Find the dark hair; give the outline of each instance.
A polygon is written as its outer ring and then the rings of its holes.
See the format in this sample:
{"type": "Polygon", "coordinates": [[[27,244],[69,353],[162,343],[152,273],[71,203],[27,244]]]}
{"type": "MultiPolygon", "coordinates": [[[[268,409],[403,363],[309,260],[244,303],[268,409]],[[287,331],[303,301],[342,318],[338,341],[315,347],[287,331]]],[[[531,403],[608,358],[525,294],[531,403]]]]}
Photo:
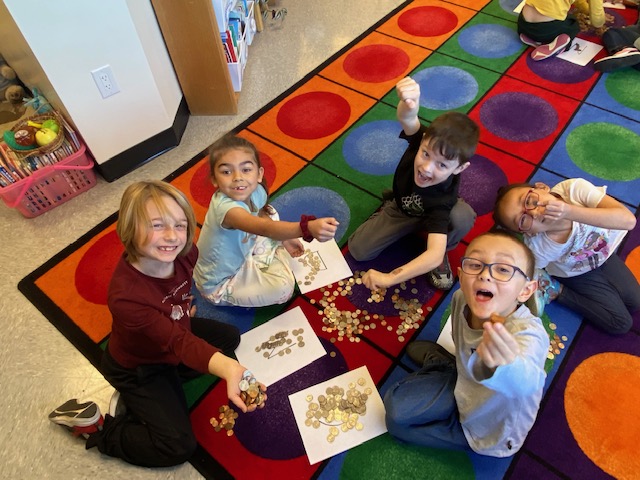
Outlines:
{"type": "Polygon", "coordinates": [[[475,237],[469,244],[470,244],[475,240],[484,236],[494,236],[506,238],[511,240],[521,247],[525,254],[527,266],[523,270],[530,279],[534,279],[535,271],[535,256],[531,250],[524,242],[521,235],[514,233],[510,231],[498,228],[492,228],[492,229],[475,237]]]}
{"type": "MultiPolygon", "coordinates": [[[[262,168],[260,155],[255,145],[248,140],[241,137],[237,136],[230,132],[226,134],[211,145],[208,151],[209,156],[210,176],[215,177],[215,167],[222,156],[231,150],[244,150],[252,155],[258,168],[262,168]]],[[[271,214],[269,202],[269,192],[268,185],[266,181],[266,176],[263,176],[261,183],[267,194],[267,200],[262,210],[266,213],[271,214]]]]}
{"type": "Polygon", "coordinates": [[[477,124],[466,115],[458,112],[447,112],[437,117],[426,129],[423,137],[423,141],[427,141],[431,149],[439,153],[448,160],[458,159],[460,165],[464,164],[474,155],[479,139],[479,128],[477,124]]]}
{"type": "Polygon", "coordinates": [[[504,198],[508,193],[517,188],[534,188],[534,185],[527,183],[512,183],[514,184],[509,184],[499,187],[494,205],[492,216],[494,223],[499,227],[506,230],[511,231],[511,230],[506,224],[502,215],[502,212],[500,208],[502,202],[504,198]]]}

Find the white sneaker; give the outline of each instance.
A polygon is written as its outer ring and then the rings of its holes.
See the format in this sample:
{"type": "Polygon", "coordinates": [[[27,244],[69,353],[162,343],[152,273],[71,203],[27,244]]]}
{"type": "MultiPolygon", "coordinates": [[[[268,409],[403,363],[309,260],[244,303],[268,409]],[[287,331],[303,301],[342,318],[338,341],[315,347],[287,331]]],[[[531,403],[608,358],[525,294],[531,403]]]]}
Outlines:
{"type": "Polygon", "coordinates": [[[110,400],[108,413],[112,417],[123,415],[127,412],[126,407],[120,398],[120,391],[115,390],[110,400]]]}

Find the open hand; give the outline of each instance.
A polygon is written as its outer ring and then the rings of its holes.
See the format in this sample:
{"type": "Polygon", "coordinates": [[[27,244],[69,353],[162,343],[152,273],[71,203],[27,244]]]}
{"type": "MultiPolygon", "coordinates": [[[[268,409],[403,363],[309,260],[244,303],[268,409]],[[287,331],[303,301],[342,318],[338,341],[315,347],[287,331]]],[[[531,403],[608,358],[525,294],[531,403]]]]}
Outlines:
{"type": "Polygon", "coordinates": [[[304,247],[302,243],[299,239],[289,239],[291,240],[286,240],[281,243],[290,256],[294,258],[302,256],[304,253],[304,247]]]}

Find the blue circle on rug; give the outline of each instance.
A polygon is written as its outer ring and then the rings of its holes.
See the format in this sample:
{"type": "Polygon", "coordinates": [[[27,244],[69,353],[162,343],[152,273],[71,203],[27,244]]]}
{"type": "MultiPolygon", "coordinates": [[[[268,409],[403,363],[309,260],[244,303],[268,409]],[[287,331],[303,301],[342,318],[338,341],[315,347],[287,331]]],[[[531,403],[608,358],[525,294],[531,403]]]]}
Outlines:
{"type": "Polygon", "coordinates": [[[336,242],[340,242],[350,223],[350,210],[348,205],[342,196],[332,190],[321,187],[300,187],[291,190],[274,199],[271,203],[278,212],[282,220],[298,222],[301,214],[308,214],[316,216],[317,218],[326,217],[334,217],[340,222],[335,237],[336,242]]]}
{"type": "MultiPolygon", "coordinates": [[[[289,400],[289,395],[297,392],[345,373],[349,370],[346,361],[338,348],[326,339],[318,337],[327,354],[267,387],[267,401],[264,408],[256,410],[250,414],[242,416],[242,421],[235,424],[233,430],[239,442],[248,450],[259,457],[276,460],[284,460],[299,457],[305,454],[305,450],[289,400]]],[[[303,425],[302,428],[313,428],[303,425]]],[[[237,411],[237,407],[231,406],[237,411]]]]}
{"type": "Polygon", "coordinates": [[[519,0],[499,0],[499,4],[502,9],[506,12],[514,16],[518,16],[519,14],[514,12],[514,9],[522,2],[519,0]]]}
{"type": "Polygon", "coordinates": [[[566,84],[573,84],[585,81],[595,75],[595,71],[590,64],[584,67],[564,60],[556,57],[549,58],[544,61],[535,61],[527,54],[526,62],[529,69],[534,73],[544,79],[555,83],[566,84]]]}
{"type": "Polygon", "coordinates": [[[513,29],[507,27],[502,25],[488,24],[480,24],[466,28],[459,34],[458,41],[463,50],[470,54],[480,58],[502,58],[510,56],[518,52],[522,49],[522,44],[513,29]]]}
{"type": "Polygon", "coordinates": [[[399,138],[400,131],[397,121],[382,120],[368,123],[353,129],[348,135],[343,145],[343,155],[347,164],[355,170],[367,174],[381,176],[390,175],[394,173],[396,167],[406,148],[406,141],[399,138]]]}
{"type": "Polygon", "coordinates": [[[480,119],[482,123],[491,133],[504,139],[516,142],[532,142],[543,138],[554,132],[558,124],[558,114],[551,104],[542,98],[528,93],[516,92],[508,92],[496,95],[485,102],[480,109],[480,119]]]}
{"type": "Polygon", "coordinates": [[[492,161],[483,156],[476,154],[470,160],[470,165],[461,176],[459,191],[460,195],[474,210],[479,217],[492,211],[494,206],[497,195],[497,191],[499,187],[508,183],[508,179],[500,167],[492,161]]]}
{"type": "Polygon", "coordinates": [[[420,101],[421,106],[429,109],[446,111],[455,109],[463,106],[473,101],[477,96],[479,89],[478,83],[474,77],[468,72],[460,68],[448,66],[435,66],[423,70],[417,73],[413,76],[414,80],[419,83],[421,92],[420,101]]]}

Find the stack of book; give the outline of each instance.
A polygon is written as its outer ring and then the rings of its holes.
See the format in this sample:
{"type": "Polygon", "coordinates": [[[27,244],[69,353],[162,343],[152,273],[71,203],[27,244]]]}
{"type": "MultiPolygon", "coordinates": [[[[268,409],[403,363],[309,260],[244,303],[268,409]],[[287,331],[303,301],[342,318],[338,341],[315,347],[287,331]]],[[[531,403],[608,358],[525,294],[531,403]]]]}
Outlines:
{"type": "Polygon", "coordinates": [[[249,14],[249,6],[246,0],[232,0],[227,3],[225,10],[226,20],[226,30],[221,32],[221,38],[226,57],[228,63],[235,63],[240,61],[241,44],[246,26],[246,19],[249,14]]]}
{"type": "Polygon", "coordinates": [[[26,155],[28,156],[19,155],[8,147],[6,143],[0,141],[0,187],[6,187],[22,180],[26,178],[39,169],[55,164],[66,158],[79,150],[81,143],[75,131],[67,121],[61,115],[60,118],[64,132],[64,139],[59,148],[47,153],[41,153],[36,150],[34,154],[26,155]]]}

